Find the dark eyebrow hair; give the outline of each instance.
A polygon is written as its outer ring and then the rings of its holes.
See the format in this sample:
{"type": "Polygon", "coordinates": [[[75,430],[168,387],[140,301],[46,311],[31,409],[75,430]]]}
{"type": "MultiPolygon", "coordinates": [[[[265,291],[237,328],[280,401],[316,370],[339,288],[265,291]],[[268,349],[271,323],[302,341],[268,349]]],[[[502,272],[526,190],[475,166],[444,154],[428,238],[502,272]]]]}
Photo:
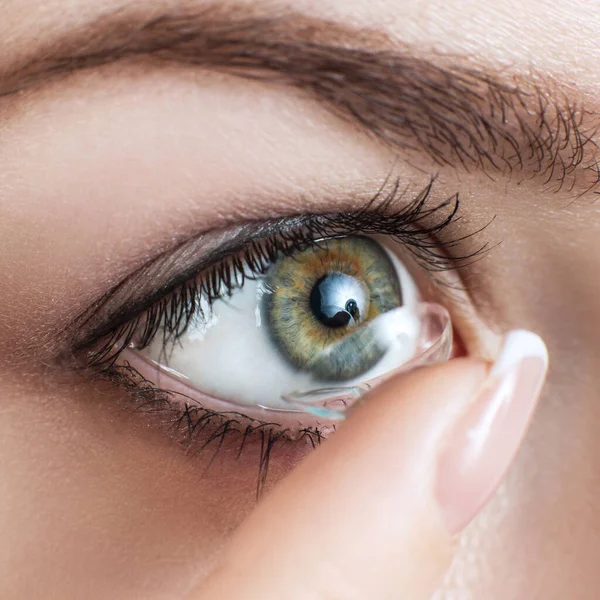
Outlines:
{"type": "Polygon", "coordinates": [[[437,165],[481,170],[488,174],[520,174],[521,179],[538,179],[555,191],[565,186],[582,194],[594,188],[600,177],[597,159],[596,128],[587,124],[595,118],[555,83],[540,84],[541,77],[501,76],[492,70],[475,67],[464,59],[420,56],[412,49],[393,43],[380,33],[360,30],[290,12],[266,17],[248,9],[216,6],[200,9],[180,8],[148,17],[148,11],[117,10],[45,43],[0,76],[0,97],[71,73],[129,59],[149,60],[156,64],[195,66],[226,72],[238,76],[294,86],[313,95],[338,116],[361,127],[383,142],[405,152],[426,152],[437,165]]]}

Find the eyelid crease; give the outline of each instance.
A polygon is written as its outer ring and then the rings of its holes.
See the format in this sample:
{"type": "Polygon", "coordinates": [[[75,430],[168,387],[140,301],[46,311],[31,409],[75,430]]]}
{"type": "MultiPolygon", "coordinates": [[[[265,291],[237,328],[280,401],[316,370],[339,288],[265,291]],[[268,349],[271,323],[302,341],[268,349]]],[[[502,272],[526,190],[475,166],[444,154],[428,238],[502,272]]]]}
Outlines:
{"type": "MultiPolygon", "coordinates": [[[[108,337],[111,345],[118,342],[121,333],[128,339],[132,334],[131,327],[140,319],[143,313],[159,304],[164,307],[180,305],[190,293],[207,292],[197,278],[231,258],[266,243],[276,244],[275,251],[286,251],[322,238],[353,234],[388,234],[408,249],[425,268],[433,272],[465,266],[487,250],[487,244],[483,244],[474,252],[463,255],[456,251],[457,238],[450,236],[444,242],[440,235],[457,217],[459,205],[458,194],[429,205],[435,178],[411,200],[396,207],[408,192],[408,188],[401,191],[398,179],[391,182],[388,178],[366,204],[356,212],[294,216],[260,223],[245,223],[228,230],[210,232],[193,238],[160,256],[128,276],[78,316],[66,330],[68,352],[58,358],[66,362],[97,345],[103,339],[108,337]],[[445,253],[442,248],[446,245],[453,249],[454,254],[445,253]]],[[[100,354],[104,359],[115,356],[103,345],[100,354]]],[[[177,313],[178,327],[183,316],[177,313]]],[[[461,241],[471,236],[460,236],[461,241]]]]}

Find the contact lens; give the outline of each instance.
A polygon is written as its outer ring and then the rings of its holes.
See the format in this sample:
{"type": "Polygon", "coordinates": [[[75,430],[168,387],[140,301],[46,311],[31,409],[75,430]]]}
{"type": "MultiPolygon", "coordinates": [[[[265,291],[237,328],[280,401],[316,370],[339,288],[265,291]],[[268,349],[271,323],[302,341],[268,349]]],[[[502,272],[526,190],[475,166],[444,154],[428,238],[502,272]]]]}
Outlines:
{"type": "Polygon", "coordinates": [[[432,303],[419,303],[412,307],[405,306],[396,308],[382,314],[352,331],[342,340],[335,342],[321,352],[317,360],[325,363],[336,353],[338,344],[356,344],[360,346],[361,340],[370,339],[381,357],[375,369],[365,375],[364,379],[349,385],[334,385],[305,390],[295,390],[283,395],[282,399],[289,409],[301,411],[327,420],[344,420],[348,410],[359,402],[362,396],[375,386],[392,376],[419,367],[429,365],[448,360],[451,354],[453,341],[451,321],[447,310],[440,305],[432,303]]]}

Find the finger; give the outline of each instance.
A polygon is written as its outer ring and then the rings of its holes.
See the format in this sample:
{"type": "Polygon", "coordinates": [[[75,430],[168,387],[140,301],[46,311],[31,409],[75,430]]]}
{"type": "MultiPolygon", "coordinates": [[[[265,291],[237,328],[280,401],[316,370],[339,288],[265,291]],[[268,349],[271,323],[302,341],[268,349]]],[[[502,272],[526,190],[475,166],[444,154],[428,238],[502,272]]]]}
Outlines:
{"type": "Polygon", "coordinates": [[[510,334],[492,373],[484,362],[468,359],[458,359],[391,380],[376,389],[328,441],[304,461],[266,497],[238,531],[221,566],[190,599],[203,600],[243,598],[280,599],[383,599],[426,600],[448,567],[454,550],[453,537],[472,519],[495,490],[516,453],[531,417],[548,367],[544,342],[526,331],[510,334]]]}

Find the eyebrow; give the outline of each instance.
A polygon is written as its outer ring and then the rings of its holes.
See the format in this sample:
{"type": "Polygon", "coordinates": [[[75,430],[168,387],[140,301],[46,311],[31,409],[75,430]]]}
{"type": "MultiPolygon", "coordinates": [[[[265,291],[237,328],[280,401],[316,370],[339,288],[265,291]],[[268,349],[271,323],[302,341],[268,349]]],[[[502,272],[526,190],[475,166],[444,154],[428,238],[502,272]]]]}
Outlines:
{"type": "Polygon", "coordinates": [[[247,8],[213,6],[201,9],[181,8],[150,16],[145,11],[121,9],[64,33],[36,48],[17,64],[5,68],[0,77],[0,97],[77,72],[131,59],[149,60],[154,66],[171,65],[194,66],[301,89],[319,100],[328,109],[396,150],[425,153],[438,165],[482,171],[492,178],[494,173],[520,175],[520,179],[535,179],[556,192],[565,186],[582,194],[595,188],[600,179],[595,136],[598,119],[579,102],[573,101],[557,83],[541,85],[542,77],[502,76],[491,68],[480,68],[463,59],[422,56],[374,31],[361,30],[291,12],[266,17],[247,8]]]}

